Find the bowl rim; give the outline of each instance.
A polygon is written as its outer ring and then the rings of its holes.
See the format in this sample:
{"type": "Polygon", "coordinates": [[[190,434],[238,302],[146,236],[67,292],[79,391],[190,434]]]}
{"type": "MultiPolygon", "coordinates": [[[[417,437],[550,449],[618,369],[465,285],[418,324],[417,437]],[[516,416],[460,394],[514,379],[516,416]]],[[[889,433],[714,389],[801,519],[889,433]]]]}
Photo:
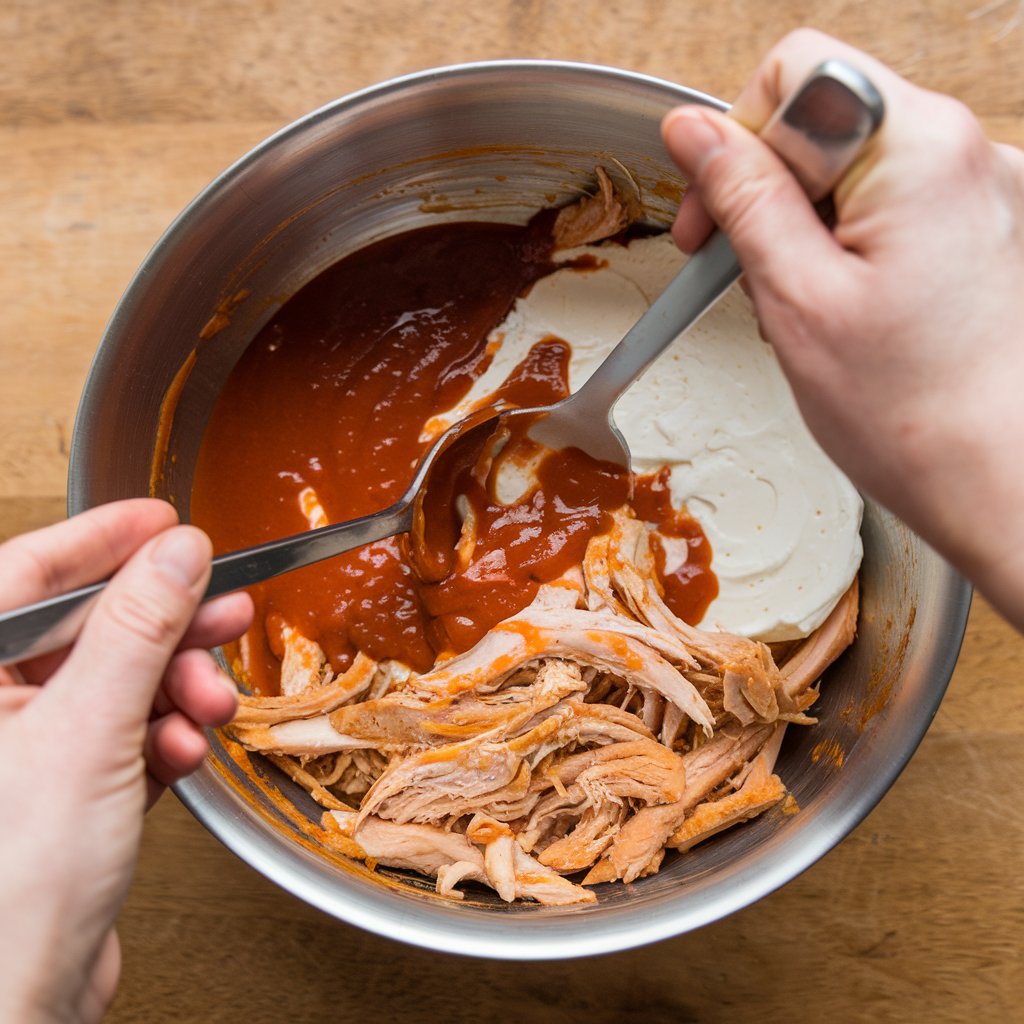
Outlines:
{"type": "MultiPolygon", "coordinates": [[[[962,645],[971,599],[971,586],[950,565],[938,563],[933,596],[941,612],[934,629],[947,641],[931,667],[933,677],[913,729],[902,732],[898,754],[882,763],[852,799],[827,821],[818,815],[805,829],[798,847],[774,849],[734,873],[727,890],[720,885],[682,905],[692,894],[682,891],[646,917],[611,915],[606,924],[588,914],[539,920],[531,914],[502,914],[452,906],[462,919],[458,926],[446,927],[434,904],[423,905],[422,912],[410,909],[410,896],[394,894],[383,885],[356,892],[329,887],[283,835],[241,813],[225,813],[224,788],[208,765],[171,788],[196,818],[233,853],[278,886],[332,916],[376,934],[440,952],[512,960],[554,960],[617,952],[657,941],[709,924],[759,900],[799,875],[837,845],[881,800],[917,749],[939,707],[962,645]]],[[[159,272],[194,219],[252,165],[292,139],[353,107],[441,79],[472,78],[504,71],[561,75],[566,81],[616,81],[649,88],[682,102],[695,102],[725,111],[729,105],[709,94],[654,76],[602,64],[540,59],[503,59],[459,63],[405,74],[352,92],[329,102],[275,131],[229,166],[204,187],[162,233],[129,282],[104,331],[104,342],[132,320],[146,279],[159,272]]],[[[90,407],[100,400],[98,383],[119,354],[115,345],[101,344],[89,369],[72,437],[68,482],[68,511],[72,516],[88,507],[84,474],[84,436],[90,407]]]]}

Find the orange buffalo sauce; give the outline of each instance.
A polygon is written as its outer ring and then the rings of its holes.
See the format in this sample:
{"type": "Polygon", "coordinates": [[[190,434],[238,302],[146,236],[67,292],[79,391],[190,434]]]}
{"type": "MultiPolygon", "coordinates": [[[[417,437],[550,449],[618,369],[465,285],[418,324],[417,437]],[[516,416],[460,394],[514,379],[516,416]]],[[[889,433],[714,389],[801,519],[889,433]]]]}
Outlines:
{"type": "MultiPolygon", "coordinates": [[[[287,302],[252,342],[232,372],[212,413],[199,454],[191,502],[191,520],[209,532],[218,554],[309,529],[300,494],[312,487],[330,523],[379,511],[401,497],[429,443],[420,440],[426,422],[455,405],[485,370],[491,357],[486,339],[532,282],[550,271],[550,219],[541,214],[526,226],[475,223],[438,225],[407,232],[366,247],[329,268],[287,302]]],[[[488,485],[473,478],[469,464],[454,469],[447,497],[427,510],[442,572],[422,580],[412,568],[406,537],[388,539],[251,587],[257,614],[247,638],[248,683],[263,695],[277,693],[280,666],[277,623],[285,622],[321,646],[337,673],[347,666],[358,649],[377,659],[397,658],[421,673],[431,667],[438,652],[465,651],[496,623],[530,603],[538,588],[581,561],[589,538],[608,528],[610,513],[628,498],[629,481],[623,468],[597,462],[577,450],[551,453],[540,462],[536,485],[510,505],[498,502],[488,485]],[[468,563],[452,556],[459,532],[454,495],[465,495],[475,519],[476,543],[468,563]]],[[[534,346],[500,390],[499,396],[520,406],[547,404],[567,394],[569,344],[550,337],[534,346]]],[[[709,551],[707,563],[665,577],[666,600],[687,621],[698,622],[713,594],[709,551]]],[[[683,519],[669,514],[654,489],[640,481],[638,513],[645,519],[674,530],[683,519]]],[[[685,516],[694,548],[699,550],[699,527],[685,516]]]]}
{"type": "Polygon", "coordinates": [[[656,527],[657,533],[652,538],[656,567],[666,603],[677,616],[693,626],[701,621],[707,609],[718,593],[718,581],[711,568],[712,554],[711,546],[698,523],[685,509],[681,510],[672,505],[669,487],[669,470],[664,468],[658,472],[637,477],[631,504],[640,519],[656,527]],[[673,565],[667,565],[666,548],[659,536],[685,541],[686,559],[676,558],[673,565]]]}

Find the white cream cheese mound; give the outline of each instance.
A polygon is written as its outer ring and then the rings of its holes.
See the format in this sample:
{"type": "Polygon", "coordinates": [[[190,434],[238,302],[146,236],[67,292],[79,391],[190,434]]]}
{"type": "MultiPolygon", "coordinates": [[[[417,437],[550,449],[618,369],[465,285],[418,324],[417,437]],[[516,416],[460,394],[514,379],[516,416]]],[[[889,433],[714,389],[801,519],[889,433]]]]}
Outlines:
{"type": "MultiPolygon", "coordinates": [[[[700,624],[767,641],[798,639],[817,629],[855,577],[863,554],[859,531],[863,506],[857,490],[820,449],[804,424],[771,347],[760,339],[750,301],[737,286],[692,329],[678,339],[616,405],[615,421],[627,439],[637,472],[670,466],[672,500],[695,516],[710,541],[720,592],[700,624]]],[[[571,343],[570,388],[575,392],[686,261],[667,234],[634,240],[627,247],[612,243],[559,252],[566,261],[590,253],[603,265],[597,270],[561,269],[538,281],[491,336],[494,360],[466,397],[443,420],[453,423],[494,391],[540,339],[553,335],[571,343]]],[[[668,558],[686,546],[665,546],[668,558]]]]}

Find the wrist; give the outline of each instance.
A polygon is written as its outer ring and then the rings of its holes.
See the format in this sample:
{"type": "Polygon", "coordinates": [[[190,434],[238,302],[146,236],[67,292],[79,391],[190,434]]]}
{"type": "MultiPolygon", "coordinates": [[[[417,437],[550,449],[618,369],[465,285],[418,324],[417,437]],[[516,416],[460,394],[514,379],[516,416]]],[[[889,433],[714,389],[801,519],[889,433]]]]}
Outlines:
{"type": "Polygon", "coordinates": [[[69,878],[63,865],[47,863],[45,857],[32,860],[27,849],[18,850],[17,840],[13,838],[0,859],[4,872],[4,884],[0,897],[0,991],[0,1021],[28,1022],[32,1024],[80,1023],[81,1018],[75,1008],[75,995],[87,970],[87,959],[81,947],[80,935],[67,893],[69,878]],[[54,881],[63,872],[63,883],[54,881]]]}
{"type": "Polygon", "coordinates": [[[0,1020],[15,1022],[19,1024],[73,1024],[75,1018],[69,1013],[63,1014],[50,1004],[50,1000],[42,995],[36,986],[19,985],[19,979],[6,977],[6,972],[0,976],[0,1020]]]}
{"type": "Polygon", "coordinates": [[[982,412],[985,422],[972,422],[966,413],[947,420],[938,442],[931,447],[927,462],[909,468],[904,499],[912,504],[904,510],[894,503],[894,510],[972,583],[1017,629],[1024,631],[1024,474],[1016,472],[1019,456],[1017,441],[1024,436],[1024,416],[996,404],[982,412]]]}

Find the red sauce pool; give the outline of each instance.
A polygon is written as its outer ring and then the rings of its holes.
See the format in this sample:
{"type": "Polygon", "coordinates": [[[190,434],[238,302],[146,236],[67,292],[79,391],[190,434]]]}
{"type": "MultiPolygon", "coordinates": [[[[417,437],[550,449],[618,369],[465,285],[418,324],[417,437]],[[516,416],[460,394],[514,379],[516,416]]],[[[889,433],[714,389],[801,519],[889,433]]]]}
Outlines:
{"type": "MultiPolygon", "coordinates": [[[[427,444],[419,440],[425,422],[456,404],[488,366],[487,336],[531,283],[551,270],[548,220],[542,215],[525,227],[483,223],[438,225],[411,231],[368,246],[328,269],[286,303],[249,346],[230,375],[207,426],[197,465],[191,503],[192,520],[209,533],[218,554],[309,529],[297,496],[313,487],[330,522],[339,522],[382,509],[402,495],[427,444]]],[[[248,683],[261,693],[276,693],[280,663],[267,637],[282,620],[320,644],[336,671],[343,671],[358,649],[375,658],[397,658],[421,672],[431,667],[439,651],[464,651],[498,621],[528,604],[540,586],[582,559],[588,539],[607,528],[609,513],[628,496],[628,481],[621,470],[573,451],[552,454],[540,465],[540,484],[511,506],[503,505],[484,486],[460,479],[478,520],[478,542],[469,565],[447,578],[424,583],[411,569],[406,537],[388,539],[249,588],[258,613],[249,634],[248,683]]],[[[569,345],[552,337],[535,346],[501,389],[501,396],[520,405],[546,404],[566,395],[569,345]]],[[[708,558],[664,579],[669,605],[690,622],[698,622],[717,588],[708,558]]],[[[685,517],[694,552],[708,548],[694,521],[666,507],[658,487],[640,482],[636,507],[642,518],[676,530],[685,517]]]]}

